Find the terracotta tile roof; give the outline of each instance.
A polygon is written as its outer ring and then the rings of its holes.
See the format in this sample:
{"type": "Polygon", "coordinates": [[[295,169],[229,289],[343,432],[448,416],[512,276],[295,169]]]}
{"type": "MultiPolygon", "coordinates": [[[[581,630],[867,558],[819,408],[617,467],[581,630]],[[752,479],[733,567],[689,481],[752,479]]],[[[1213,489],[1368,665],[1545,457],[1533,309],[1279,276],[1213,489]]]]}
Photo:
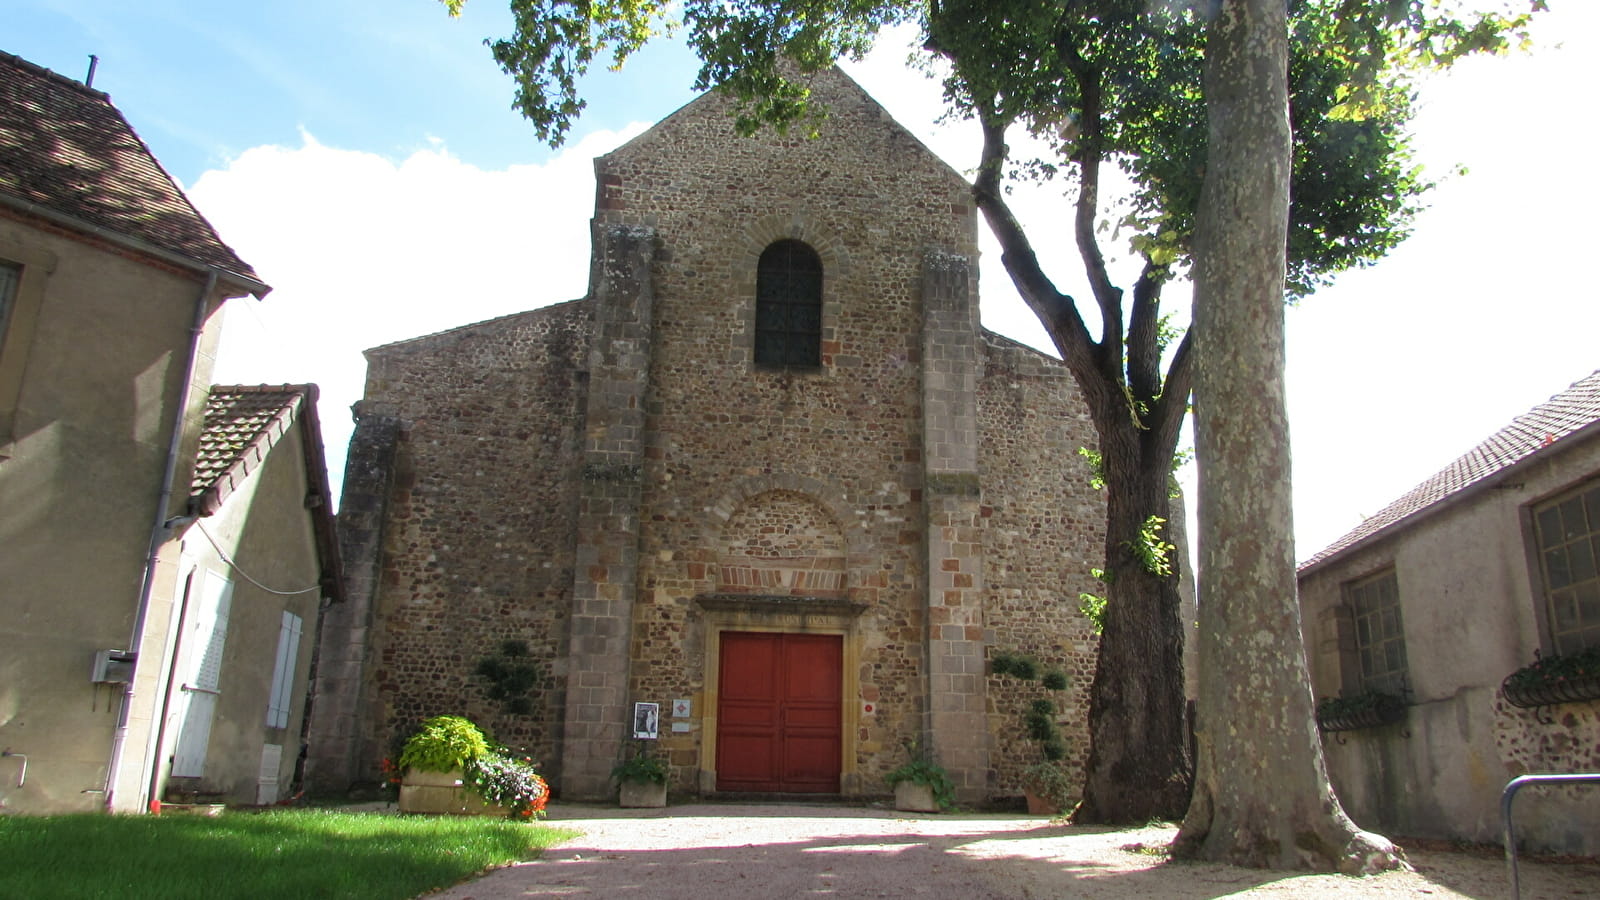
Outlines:
{"type": "Polygon", "coordinates": [[[301,421],[302,446],[290,449],[303,454],[308,481],[306,507],[311,512],[314,535],[323,564],[323,583],[328,594],[336,599],[342,595],[342,582],[320,424],[317,413],[318,386],[309,384],[269,386],[216,385],[210,388],[190,492],[190,512],[201,517],[214,515],[233,491],[243,486],[297,421],[301,421]]]}
{"type": "Polygon", "coordinates": [[[267,455],[294,422],[308,387],[301,385],[263,386],[213,386],[208,397],[190,496],[197,509],[209,515],[265,461],[267,455]]]}
{"type": "Polygon", "coordinates": [[[1600,421],[1600,369],[1518,417],[1505,427],[1322,550],[1298,566],[1301,575],[1356,546],[1432,510],[1449,499],[1520,462],[1548,452],[1556,452],[1563,439],[1600,421]]]}
{"type": "Polygon", "coordinates": [[[199,213],[105,94],[9,54],[0,53],[0,194],[145,243],[254,280],[255,272],[224,243],[208,221],[199,213]]]}

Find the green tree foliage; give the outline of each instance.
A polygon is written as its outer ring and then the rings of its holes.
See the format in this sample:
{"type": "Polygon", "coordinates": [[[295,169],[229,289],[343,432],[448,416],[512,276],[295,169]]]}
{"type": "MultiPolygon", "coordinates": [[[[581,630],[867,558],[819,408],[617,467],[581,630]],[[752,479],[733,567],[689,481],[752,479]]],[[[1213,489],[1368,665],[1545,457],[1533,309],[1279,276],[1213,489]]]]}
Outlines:
{"type": "MultiPolygon", "coordinates": [[[[680,31],[704,62],[696,86],[723,90],[737,99],[739,129],[809,127],[827,112],[810,105],[802,76],[846,57],[860,58],[884,27],[911,22],[920,28],[930,68],[941,73],[949,109],[981,126],[983,154],[973,182],[975,201],[1002,246],[1002,263],[1081,387],[1101,441],[1099,469],[1106,485],[1106,610],[1090,710],[1091,748],[1080,821],[1128,822],[1181,815],[1187,805],[1190,762],[1186,751],[1177,568],[1146,565],[1147,522],[1172,519],[1168,480],[1194,377],[1192,342],[1162,310],[1162,289],[1190,266],[1199,198],[1206,169],[1207,121],[1203,90],[1207,21],[1218,0],[537,0],[511,0],[515,33],[491,44],[495,57],[518,84],[516,105],[546,140],[559,144],[583,108],[575,83],[597,57],[617,66],[653,36],[680,31]],[[1046,274],[1035,247],[1007,203],[1007,187],[1024,178],[1065,181],[1063,218],[1070,218],[1089,294],[1081,299],[1062,292],[1046,274]],[[1143,266],[1129,293],[1111,280],[1102,243],[1108,224],[1117,224],[1143,266]],[[1132,195],[1117,213],[1101,194],[1102,179],[1112,165],[1131,178],[1132,195]],[[1015,159],[1006,138],[1018,128],[1044,139],[1045,153],[1015,159]]],[[[1406,127],[1412,112],[1411,71],[1511,46],[1540,0],[1289,0],[1289,88],[1294,134],[1286,293],[1303,296],[1341,271],[1374,263],[1404,239],[1427,181],[1411,161],[1406,127]]],[[[463,0],[441,0],[454,11],[463,0]]]]}

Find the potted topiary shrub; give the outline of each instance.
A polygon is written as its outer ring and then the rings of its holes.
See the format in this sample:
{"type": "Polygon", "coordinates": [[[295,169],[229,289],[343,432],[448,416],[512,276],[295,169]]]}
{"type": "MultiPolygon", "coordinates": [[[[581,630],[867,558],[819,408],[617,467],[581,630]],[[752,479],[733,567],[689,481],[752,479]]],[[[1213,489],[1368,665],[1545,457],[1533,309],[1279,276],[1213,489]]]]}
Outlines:
{"type": "MultiPolygon", "coordinates": [[[[1023,718],[1026,735],[1039,744],[1042,760],[1023,771],[1022,785],[1029,813],[1036,815],[1057,815],[1070,808],[1074,801],[1075,787],[1061,764],[1066,755],[1066,745],[1056,721],[1058,711],[1054,701],[1041,697],[1031,701],[1023,718]]],[[[1036,660],[1026,655],[1001,650],[993,653],[990,662],[991,674],[1012,677],[1025,682],[1038,681],[1046,690],[1059,691],[1069,686],[1065,672],[1056,669],[1042,670],[1036,660]]]]}
{"type": "Polygon", "coordinates": [[[1058,761],[1045,760],[1031,766],[1023,772],[1023,783],[1027,808],[1030,815],[1041,815],[1056,816],[1073,806],[1076,786],[1058,761]]]}
{"type": "Polygon", "coordinates": [[[612,771],[612,777],[619,782],[619,806],[626,808],[657,808],[665,806],[669,769],[666,761],[649,755],[641,744],[633,756],[616,765],[612,771]]]}
{"type": "Polygon", "coordinates": [[[895,809],[903,811],[926,812],[937,812],[951,808],[954,804],[954,787],[945,770],[931,759],[914,744],[908,744],[909,760],[884,776],[887,783],[895,792],[895,809]]]}

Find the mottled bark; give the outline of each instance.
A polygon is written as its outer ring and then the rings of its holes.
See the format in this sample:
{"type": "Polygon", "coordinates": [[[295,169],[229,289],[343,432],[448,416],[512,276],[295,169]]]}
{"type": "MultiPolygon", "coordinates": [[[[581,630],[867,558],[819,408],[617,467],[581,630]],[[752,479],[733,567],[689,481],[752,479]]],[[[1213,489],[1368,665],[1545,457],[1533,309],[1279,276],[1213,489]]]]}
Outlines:
{"type": "Polygon", "coordinates": [[[1079,824],[1124,824],[1179,817],[1187,805],[1190,792],[1183,686],[1183,637],[1178,588],[1179,553],[1171,553],[1172,571],[1166,576],[1146,570],[1134,549],[1146,518],[1155,515],[1171,523],[1169,488],[1172,453],[1141,452],[1141,432],[1134,428],[1125,413],[1122,423],[1109,423],[1100,431],[1103,468],[1107,480],[1106,567],[1115,580],[1108,587],[1106,618],[1090,695],[1089,726],[1091,740],[1082,801],[1073,818],[1079,824]]]}
{"type": "Polygon", "coordinates": [[[1347,817],[1330,787],[1314,720],[1297,602],[1290,497],[1290,451],[1283,385],[1285,244],[1290,164],[1285,6],[1282,0],[1222,0],[1207,43],[1206,93],[1210,126],[1207,168],[1199,213],[1195,262],[1196,430],[1199,471],[1199,637],[1198,758],[1192,802],[1174,847],[1176,855],[1256,867],[1372,872],[1404,864],[1386,839],[1362,832],[1347,817]]]}

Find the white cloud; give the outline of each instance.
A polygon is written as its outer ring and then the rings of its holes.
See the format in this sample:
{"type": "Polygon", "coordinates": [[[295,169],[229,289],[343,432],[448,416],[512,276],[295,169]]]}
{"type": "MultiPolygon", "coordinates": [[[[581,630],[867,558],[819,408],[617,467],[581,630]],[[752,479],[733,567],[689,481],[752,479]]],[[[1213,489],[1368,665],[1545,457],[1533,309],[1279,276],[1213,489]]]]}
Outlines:
{"type": "MultiPolygon", "coordinates": [[[[1474,61],[1424,87],[1420,158],[1437,174],[1463,162],[1472,170],[1436,191],[1414,237],[1378,267],[1348,276],[1288,314],[1290,415],[1294,433],[1298,546],[1308,556],[1522,411],[1599,365],[1592,345],[1600,320],[1583,218],[1595,205],[1594,180],[1587,177],[1588,122],[1571,100],[1600,78],[1600,7],[1577,4],[1552,13],[1545,32],[1565,38],[1564,50],[1541,49],[1531,57],[1474,61]]],[[[402,160],[321,145],[307,134],[298,148],[256,147],[199,179],[190,193],[224,236],[275,290],[264,302],[233,301],[217,376],[222,382],[319,382],[332,480],[338,484],[350,428],[346,408],[362,394],[363,349],[579,296],[585,291],[593,194],[592,159],[643,128],[634,124],[623,133],[591,132],[545,165],[483,171],[450,155],[446,140],[429,137],[402,160]]],[[[910,37],[902,34],[847,71],[933,150],[966,173],[976,161],[979,137],[970,122],[935,123],[943,110],[938,82],[906,69],[910,37]]],[[[1020,190],[1011,201],[1063,291],[1084,296],[1069,210],[1056,190],[1020,190]]],[[[981,233],[983,317],[987,326],[1040,348],[1050,343],[1011,287],[987,230],[981,233]]],[[[1167,306],[1186,309],[1186,288],[1172,285],[1167,306]]],[[[1121,240],[1111,240],[1107,253],[1123,253],[1121,240]]]]}
{"type": "Polygon", "coordinates": [[[547,163],[489,172],[461,162],[440,143],[396,162],[374,154],[325,146],[306,133],[299,148],[267,146],[250,149],[221,170],[205,172],[189,192],[224,237],[274,290],[264,301],[236,300],[229,303],[215,378],[219,383],[318,383],[331,478],[337,489],[351,426],[347,408],[362,395],[365,375],[364,349],[581,296],[585,293],[593,196],[592,160],[644,129],[642,123],[618,132],[593,132],[547,163]]]}

